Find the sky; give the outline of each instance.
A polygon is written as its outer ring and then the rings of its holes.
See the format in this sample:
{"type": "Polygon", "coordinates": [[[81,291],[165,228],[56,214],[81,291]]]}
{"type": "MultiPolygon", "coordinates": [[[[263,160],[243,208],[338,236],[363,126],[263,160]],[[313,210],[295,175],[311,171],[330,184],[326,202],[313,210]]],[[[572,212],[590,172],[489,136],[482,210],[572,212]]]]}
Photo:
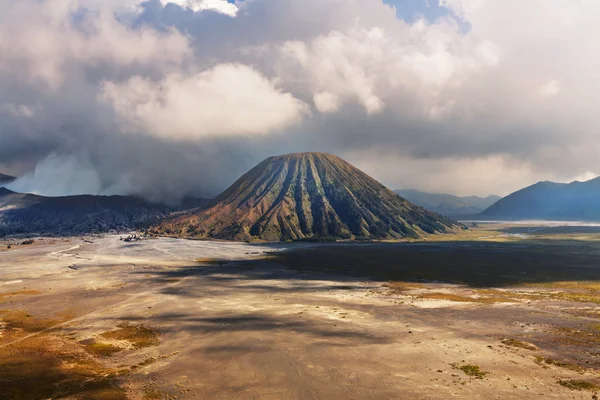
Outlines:
{"type": "Polygon", "coordinates": [[[442,5],[436,0],[385,0],[384,3],[395,7],[397,17],[402,19],[407,22],[411,23],[420,18],[424,18],[434,23],[437,19],[444,17],[453,17],[453,12],[449,8],[442,5]]]}
{"type": "Polygon", "coordinates": [[[600,2],[587,0],[213,0],[0,0],[0,171],[20,176],[11,189],[53,196],[76,194],[134,194],[156,201],[175,202],[184,196],[214,196],[267,156],[304,151],[327,151],[346,159],[392,189],[407,188],[461,195],[505,195],[538,181],[588,180],[600,174],[600,71],[600,27],[594,17],[600,13],[600,2]]]}

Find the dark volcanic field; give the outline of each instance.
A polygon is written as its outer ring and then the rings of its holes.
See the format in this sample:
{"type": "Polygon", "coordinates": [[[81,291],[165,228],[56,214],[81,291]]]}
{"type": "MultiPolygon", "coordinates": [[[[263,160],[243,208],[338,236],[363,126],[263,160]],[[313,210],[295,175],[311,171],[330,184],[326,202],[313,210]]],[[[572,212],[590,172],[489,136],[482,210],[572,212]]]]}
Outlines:
{"type": "Polygon", "coordinates": [[[309,249],[293,250],[272,256],[273,262],[308,271],[328,271],[338,274],[361,276],[381,281],[407,280],[412,281],[441,281],[467,285],[471,287],[500,287],[521,284],[533,284],[560,281],[575,281],[600,280],[600,248],[597,244],[566,240],[549,243],[536,243],[531,241],[503,243],[493,242],[447,242],[400,244],[389,243],[358,245],[337,245],[321,246],[309,249]]]}

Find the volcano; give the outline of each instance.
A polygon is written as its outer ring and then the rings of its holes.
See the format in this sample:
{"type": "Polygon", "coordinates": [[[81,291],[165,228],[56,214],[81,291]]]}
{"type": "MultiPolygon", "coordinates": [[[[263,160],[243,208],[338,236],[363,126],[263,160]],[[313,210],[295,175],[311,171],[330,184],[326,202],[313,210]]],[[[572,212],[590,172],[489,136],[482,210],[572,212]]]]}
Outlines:
{"type": "Polygon", "coordinates": [[[323,153],[298,153],[268,158],[244,175],[203,210],[191,210],[168,218],[151,231],[157,234],[193,238],[209,238],[229,240],[254,240],[275,241],[313,239],[396,239],[408,237],[416,238],[426,234],[445,232],[459,227],[458,223],[412,204],[339,157],[323,153]]]}

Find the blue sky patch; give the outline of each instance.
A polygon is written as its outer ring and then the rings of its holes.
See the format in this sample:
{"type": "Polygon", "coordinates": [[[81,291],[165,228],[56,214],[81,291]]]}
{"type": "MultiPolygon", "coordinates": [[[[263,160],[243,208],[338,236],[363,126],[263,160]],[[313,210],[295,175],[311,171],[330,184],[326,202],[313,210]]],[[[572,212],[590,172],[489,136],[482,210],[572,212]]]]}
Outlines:
{"type": "Polygon", "coordinates": [[[408,22],[412,22],[421,17],[423,17],[432,22],[442,17],[453,15],[451,11],[447,8],[439,5],[439,0],[384,0],[384,3],[392,5],[396,7],[398,17],[408,22]]]}

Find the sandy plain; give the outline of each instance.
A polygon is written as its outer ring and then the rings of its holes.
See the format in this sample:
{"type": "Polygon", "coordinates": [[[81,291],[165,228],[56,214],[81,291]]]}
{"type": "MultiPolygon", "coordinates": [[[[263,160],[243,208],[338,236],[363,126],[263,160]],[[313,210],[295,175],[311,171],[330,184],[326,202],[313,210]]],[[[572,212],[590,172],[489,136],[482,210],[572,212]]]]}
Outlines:
{"type": "Polygon", "coordinates": [[[461,241],[366,244],[248,244],[158,239],[127,243],[114,236],[38,241],[33,245],[14,245],[0,253],[0,399],[367,399],[594,399],[600,387],[600,248],[594,232],[574,237],[523,237],[505,227],[485,228],[461,241]]]}

